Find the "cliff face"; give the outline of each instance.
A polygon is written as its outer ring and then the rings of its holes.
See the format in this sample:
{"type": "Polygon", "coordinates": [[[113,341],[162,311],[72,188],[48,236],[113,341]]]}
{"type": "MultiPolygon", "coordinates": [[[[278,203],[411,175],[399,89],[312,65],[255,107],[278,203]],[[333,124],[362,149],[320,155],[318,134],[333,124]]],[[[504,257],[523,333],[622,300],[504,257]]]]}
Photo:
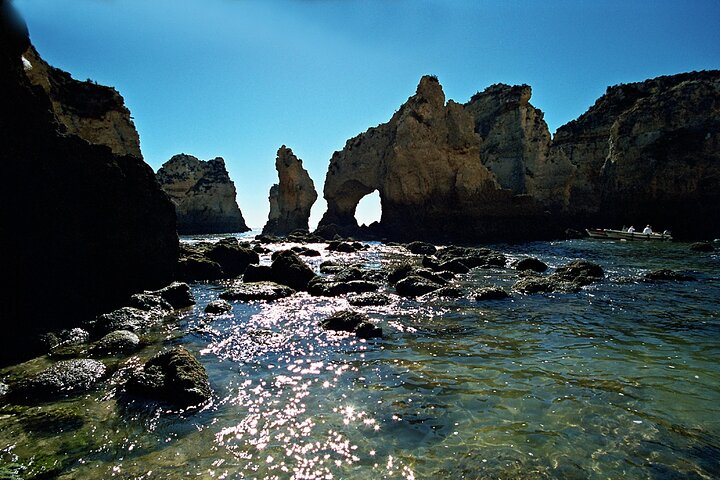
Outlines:
{"type": "Polygon", "coordinates": [[[291,150],[283,145],[277,152],[276,163],[276,168],[279,178],[279,183],[272,186],[269,195],[270,209],[268,221],[263,229],[263,234],[285,235],[297,229],[307,230],[311,209],[318,196],[313,182],[308,173],[302,166],[302,161],[295,156],[291,150]]]}
{"type": "Polygon", "coordinates": [[[569,214],[590,213],[615,224],[650,223],[659,228],[672,228],[677,237],[716,237],[720,232],[716,220],[720,205],[720,71],[706,71],[660,77],[642,82],[611,87],[582,117],[558,129],[549,156],[550,161],[569,161],[575,168],[575,174],[567,177],[564,202],[569,214]]]}
{"type": "Polygon", "coordinates": [[[157,171],[157,178],[162,188],[172,200],[177,214],[177,229],[179,234],[199,234],[244,232],[249,230],[236,201],[236,189],[227,171],[224,161],[221,157],[206,161],[202,161],[191,155],[180,154],[174,156],[157,171]]]}
{"type": "MultiPolygon", "coordinates": [[[[31,80],[27,70],[41,65],[36,57],[34,65],[23,55],[32,49],[26,28],[6,1],[0,0],[0,101],[0,160],[6,182],[0,192],[2,206],[2,244],[5,255],[4,273],[11,285],[2,289],[4,311],[2,316],[3,336],[0,363],[34,354],[30,339],[33,333],[76,325],[83,320],[120,305],[134,292],[162,286],[172,280],[178,255],[178,244],[172,205],[157,184],[152,169],[140,159],[136,133],[118,142],[119,151],[138,154],[117,154],[105,144],[95,144],[90,136],[71,130],[66,124],[82,124],[90,115],[102,124],[112,111],[123,113],[122,99],[116,92],[102,87],[81,85],[62,73],[65,91],[83,91],[71,102],[66,104],[62,95],[54,96],[31,80]],[[93,115],[78,114],[77,122],[71,121],[77,111],[82,111],[85,101],[93,115]],[[114,92],[109,102],[107,91],[114,92]]],[[[128,115],[121,123],[131,124],[128,115]]]]}
{"type": "Polygon", "coordinates": [[[568,227],[582,228],[595,224],[617,225],[650,222],[661,228],[674,228],[678,237],[719,236],[720,225],[706,220],[716,217],[720,204],[718,83],[719,71],[675,75],[611,88],[586,114],[560,128],[552,141],[541,111],[530,105],[531,87],[496,84],[477,94],[464,106],[446,100],[438,81],[432,77],[424,77],[415,93],[389,121],[348,141],[344,149],[332,156],[323,192],[329,205],[320,225],[357,226],[353,215],[360,199],[377,188],[383,209],[380,225],[382,233],[393,236],[433,237],[442,232],[454,238],[490,239],[537,238],[557,233],[568,227]]]}
{"type": "Polygon", "coordinates": [[[72,79],[70,74],[47,64],[39,55],[33,46],[29,46],[22,56],[25,74],[32,85],[41,87],[50,100],[53,112],[62,129],[66,133],[78,136],[93,144],[106,145],[117,155],[130,155],[141,157],[139,137],[122,97],[114,88],[98,85],[89,81],[82,82],[72,79]]]}

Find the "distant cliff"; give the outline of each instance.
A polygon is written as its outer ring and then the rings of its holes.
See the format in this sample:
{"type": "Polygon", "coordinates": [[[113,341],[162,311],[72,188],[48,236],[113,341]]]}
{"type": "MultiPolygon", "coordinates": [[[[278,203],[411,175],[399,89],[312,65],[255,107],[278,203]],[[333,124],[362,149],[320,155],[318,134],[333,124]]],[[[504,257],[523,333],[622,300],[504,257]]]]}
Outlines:
{"type": "Polygon", "coordinates": [[[377,189],[381,197],[382,217],[378,228],[381,234],[397,237],[433,237],[512,240],[558,236],[566,227],[583,228],[591,225],[618,226],[634,223],[650,223],[659,228],[673,228],[676,238],[719,237],[720,225],[715,221],[720,205],[720,71],[684,73],[610,88],[586,114],[562,127],[552,139],[541,111],[530,104],[531,87],[496,84],[473,96],[464,106],[446,99],[435,77],[422,77],[416,93],[388,121],[348,141],[344,149],[332,155],[323,192],[329,207],[319,225],[334,224],[351,230],[357,226],[354,216],[359,199],[377,189]]]}
{"type": "Polygon", "coordinates": [[[236,201],[236,189],[227,171],[224,161],[221,157],[206,161],[202,161],[191,155],[181,154],[172,157],[157,171],[157,178],[163,190],[168,194],[176,208],[178,234],[200,234],[242,232],[250,230],[247,226],[236,201]]]}
{"type": "Polygon", "coordinates": [[[294,155],[291,149],[283,145],[277,152],[276,163],[279,179],[279,183],[272,186],[269,193],[270,210],[268,220],[262,232],[266,234],[284,235],[298,229],[307,231],[311,209],[318,196],[313,182],[308,173],[302,166],[302,161],[294,155]]]}
{"type": "Polygon", "coordinates": [[[123,304],[131,293],[161,286],[172,280],[178,256],[178,245],[173,207],[155,180],[153,170],[141,159],[138,137],[122,98],[114,89],[72,79],[69,74],[45,65],[31,45],[26,27],[6,1],[0,0],[0,154],[5,182],[1,190],[3,271],[9,285],[2,289],[3,329],[0,363],[34,354],[30,338],[37,332],[77,325],[80,321],[123,304]]]}

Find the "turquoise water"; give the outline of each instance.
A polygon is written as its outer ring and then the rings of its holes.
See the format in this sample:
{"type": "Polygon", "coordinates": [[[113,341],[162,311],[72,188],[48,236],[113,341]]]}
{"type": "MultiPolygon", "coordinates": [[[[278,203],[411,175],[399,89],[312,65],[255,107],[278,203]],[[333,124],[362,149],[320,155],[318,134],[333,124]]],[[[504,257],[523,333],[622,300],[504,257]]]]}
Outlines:
{"type": "MultiPolygon", "coordinates": [[[[44,472],[52,478],[344,478],[508,478],[719,478],[720,466],[720,255],[690,252],[687,245],[575,240],[492,246],[513,258],[534,255],[554,267],[580,257],[603,265],[608,278],[575,294],[514,296],[509,300],[478,303],[469,296],[459,299],[404,299],[394,296],[391,306],[361,308],[385,330],[384,339],[367,341],[323,331],[316,324],[328,314],[349,306],[343,298],[315,298],[303,293],[272,303],[234,303],[231,314],[210,318],[202,309],[222,291],[221,283],[193,284],[197,305],[149,336],[161,344],[149,346],[132,358],[107,361],[117,371],[107,385],[90,394],[50,404],[0,408],[0,464],[28,478],[44,472]],[[113,389],[127,369],[154,354],[163,345],[182,344],[195,353],[206,368],[216,395],[212,403],[199,411],[177,412],[152,404],[119,402],[113,389]],[[637,278],[657,267],[692,273],[696,282],[638,283],[637,278]]],[[[377,268],[409,257],[399,249],[372,243],[368,251],[356,254],[328,254],[308,260],[315,267],[328,258],[377,268]]],[[[494,284],[510,288],[518,276],[512,269],[473,270],[454,281],[468,289],[494,284]]],[[[5,379],[48,364],[43,358],[0,372],[5,379]]]]}

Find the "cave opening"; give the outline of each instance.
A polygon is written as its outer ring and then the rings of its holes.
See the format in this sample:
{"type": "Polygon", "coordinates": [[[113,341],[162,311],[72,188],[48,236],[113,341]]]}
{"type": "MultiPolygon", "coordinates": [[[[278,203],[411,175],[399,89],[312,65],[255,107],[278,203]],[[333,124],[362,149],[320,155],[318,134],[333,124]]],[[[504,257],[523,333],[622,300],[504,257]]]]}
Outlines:
{"type": "Polygon", "coordinates": [[[381,213],[382,213],[380,196],[378,190],[374,190],[374,191],[364,196],[359,202],[355,210],[355,218],[358,225],[369,225],[374,222],[379,222],[381,218],[381,213]]]}

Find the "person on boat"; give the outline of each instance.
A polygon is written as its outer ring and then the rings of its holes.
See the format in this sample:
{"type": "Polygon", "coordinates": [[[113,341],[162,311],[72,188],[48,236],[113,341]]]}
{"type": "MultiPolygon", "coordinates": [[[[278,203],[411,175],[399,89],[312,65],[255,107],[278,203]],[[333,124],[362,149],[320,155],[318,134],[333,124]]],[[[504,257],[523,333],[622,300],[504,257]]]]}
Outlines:
{"type": "Polygon", "coordinates": [[[635,230],[634,226],[630,226],[627,230],[628,233],[634,233],[635,231],[635,230]]]}
{"type": "Polygon", "coordinates": [[[642,233],[646,235],[653,234],[652,229],[650,225],[647,225],[644,229],[642,233]]]}

